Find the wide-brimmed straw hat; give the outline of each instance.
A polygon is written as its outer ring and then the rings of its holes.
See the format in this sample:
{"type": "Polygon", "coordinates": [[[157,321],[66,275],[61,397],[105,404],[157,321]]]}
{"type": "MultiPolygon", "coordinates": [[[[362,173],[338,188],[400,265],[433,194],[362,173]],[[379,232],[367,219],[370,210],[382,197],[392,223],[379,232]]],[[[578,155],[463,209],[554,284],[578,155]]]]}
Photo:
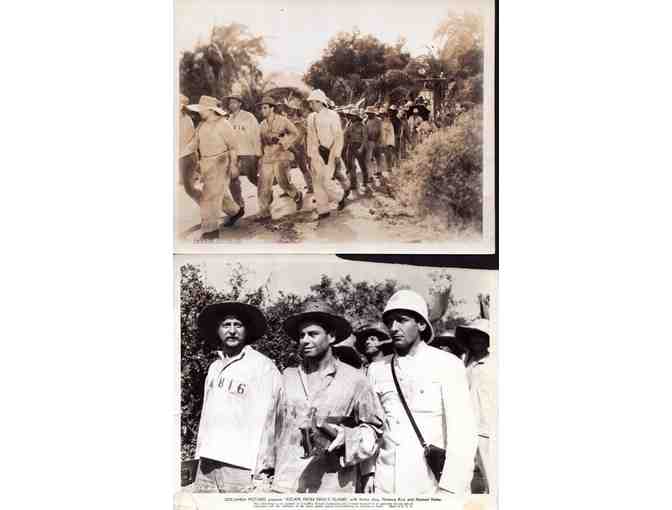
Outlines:
{"type": "Polygon", "coordinates": [[[264,96],[261,101],[257,103],[257,106],[260,106],[266,104],[277,108],[278,104],[271,96],[264,96]]]}
{"type": "Polygon", "coordinates": [[[391,313],[396,311],[405,312],[409,312],[414,315],[417,319],[425,323],[426,327],[421,333],[421,337],[425,342],[429,343],[434,335],[433,328],[429,320],[428,306],[424,298],[414,291],[408,290],[400,290],[393,295],[387,303],[383,315],[383,321],[387,323],[386,317],[391,313]]]}
{"type": "Polygon", "coordinates": [[[188,105],[187,108],[192,111],[199,112],[199,113],[205,110],[212,110],[223,116],[227,113],[219,107],[219,102],[216,98],[209,96],[201,96],[198,104],[188,105]]]}
{"type": "Polygon", "coordinates": [[[283,323],[283,328],[288,335],[293,339],[297,340],[299,337],[299,326],[306,322],[314,322],[333,332],[337,343],[342,341],[349,337],[352,331],[350,323],[343,317],[338,315],[325,303],[319,300],[308,300],[302,307],[300,312],[289,317],[283,323]]]}
{"type": "Polygon", "coordinates": [[[325,107],[329,107],[330,101],[322,90],[318,89],[314,89],[309,95],[307,99],[308,102],[315,101],[321,102],[325,107]]]}
{"type": "Polygon", "coordinates": [[[226,301],[207,305],[200,313],[197,320],[197,324],[203,335],[209,341],[218,343],[217,331],[222,320],[228,316],[233,316],[238,318],[242,322],[246,329],[246,343],[252,343],[259,339],[267,331],[267,322],[261,310],[255,306],[241,302],[231,301],[226,301]]]}
{"type": "Polygon", "coordinates": [[[356,339],[354,344],[358,351],[364,353],[365,349],[364,342],[370,336],[377,336],[382,343],[381,346],[381,350],[386,354],[392,353],[393,345],[388,329],[383,322],[377,321],[364,324],[363,326],[357,329],[354,333],[356,339]]]}

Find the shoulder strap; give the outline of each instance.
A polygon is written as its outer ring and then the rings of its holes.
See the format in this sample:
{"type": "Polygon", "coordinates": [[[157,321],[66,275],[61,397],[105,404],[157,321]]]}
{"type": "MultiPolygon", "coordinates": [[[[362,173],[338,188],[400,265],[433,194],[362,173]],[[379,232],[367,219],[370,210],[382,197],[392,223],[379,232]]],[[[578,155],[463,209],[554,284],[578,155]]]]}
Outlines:
{"type": "Polygon", "coordinates": [[[397,391],[401,402],[415,432],[422,447],[426,448],[427,445],[408,407],[399,384],[397,378],[394,366],[396,359],[395,355],[391,360],[391,369],[394,382],[397,391]]]}

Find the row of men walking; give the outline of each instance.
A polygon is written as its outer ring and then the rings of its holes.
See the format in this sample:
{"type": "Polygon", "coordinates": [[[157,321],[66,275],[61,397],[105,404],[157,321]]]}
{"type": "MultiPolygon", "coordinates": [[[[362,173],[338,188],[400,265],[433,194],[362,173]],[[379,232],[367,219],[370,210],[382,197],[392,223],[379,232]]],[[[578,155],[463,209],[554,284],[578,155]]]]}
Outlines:
{"type": "Polygon", "coordinates": [[[222,110],[216,97],[201,96],[198,104],[189,104],[186,96],[180,95],[179,150],[180,180],[187,194],[200,206],[202,240],[219,238],[220,227],[232,227],[246,213],[239,177],[244,176],[257,188],[259,211],[256,221],[270,220],[274,181],[295,203],[297,211],[303,209],[306,193],[312,193],[316,208],[309,221],[319,221],[344,208],[350,195],[372,194],[375,189],[390,191],[383,175],[384,167],[389,172],[407,155],[409,147],[421,136],[433,128],[419,116],[418,108],[408,117],[408,104],[401,108],[392,105],[388,108],[343,109],[340,115],[332,109],[334,105],[321,90],[314,90],[307,99],[312,111],[304,120],[301,102],[285,101],[283,106],[270,97],[265,97],[258,105],[263,119],[261,125],[252,113],[242,109],[243,101],[241,94],[227,96],[229,111],[222,110]],[[306,183],[305,190],[299,190],[290,178],[290,168],[295,165],[299,167],[306,183]],[[201,121],[196,128],[188,111],[199,113],[201,121]],[[371,176],[369,170],[375,160],[375,173],[371,176]],[[361,187],[358,183],[357,165],[361,173],[361,187]],[[228,218],[221,224],[222,211],[228,218]],[[286,116],[279,112],[284,105],[286,116]]]}
{"type": "MultiPolygon", "coordinates": [[[[357,344],[369,361],[361,371],[338,359],[338,346],[352,334],[351,324],[320,301],[309,300],[300,311],[283,321],[284,332],[299,344],[303,362],[280,373],[273,362],[252,346],[268,329],[262,310],[241,302],[224,302],[206,306],[198,317],[198,328],[219,355],[207,372],[196,449],[198,464],[195,480],[187,490],[198,492],[283,492],[314,493],[355,492],[405,494],[447,493],[462,496],[469,492],[476,458],[485,473],[489,467],[487,444],[479,445],[479,439],[490,438],[470,391],[465,365],[458,357],[429,345],[434,336],[425,299],[411,290],[400,290],[390,298],[382,314],[382,320],[356,330],[357,344]]],[[[489,334],[484,330],[466,328],[463,333],[489,334]]]]}

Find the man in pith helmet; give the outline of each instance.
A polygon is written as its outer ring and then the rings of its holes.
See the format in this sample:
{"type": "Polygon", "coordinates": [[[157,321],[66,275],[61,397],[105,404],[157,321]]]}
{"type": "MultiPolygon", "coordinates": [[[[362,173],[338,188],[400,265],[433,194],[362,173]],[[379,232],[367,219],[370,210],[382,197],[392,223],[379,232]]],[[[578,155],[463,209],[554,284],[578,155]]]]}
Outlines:
{"type": "Polygon", "coordinates": [[[453,355],[427,345],[433,336],[427,304],[423,297],[411,290],[400,290],[390,298],[383,313],[383,321],[388,328],[393,341],[394,355],[371,364],[368,377],[386,412],[386,428],[375,468],[375,475],[368,480],[366,489],[384,493],[407,494],[447,493],[462,496],[468,493],[476,448],[476,425],[463,364],[453,355]],[[425,457],[425,450],[402,403],[393,375],[394,373],[410,412],[426,444],[445,449],[445,461],[440,476],[436,478],[425,457]]]}
{"type": "Polygon", "coordinates": [[[314,195],[318,212],[311,219],[316,220],[328,217],[331,213],[331,203],[335,202],[337,206],[348,190],[344,188],[343,195],[338,194],[334,189],[332,182],[335,170],[336,160],[341,157],[343,146],[343,132],[340,118],[336,112],[329,109],[329,100],[322,90],[316,89],[311,92],[307,99],[313,111],[307,118],[307,152],[310,162],[313,180],[314,195]]]}

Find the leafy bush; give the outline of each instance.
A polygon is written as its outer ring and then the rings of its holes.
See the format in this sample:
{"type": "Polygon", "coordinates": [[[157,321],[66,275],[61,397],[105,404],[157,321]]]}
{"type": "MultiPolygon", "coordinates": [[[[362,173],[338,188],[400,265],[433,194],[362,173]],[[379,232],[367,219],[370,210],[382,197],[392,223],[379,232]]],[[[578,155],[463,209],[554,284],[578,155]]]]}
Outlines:
{"type": "Polygon", "coordinates": [[[483,157],[482,108],[476,107],[459,116],[451,127],[439,130],[420,143],[411,155],[391,177],[392,188],[397,198],[416,215],[422,217],[430,213],[444,217],[448,223],[473,226],[480,230],[482,226],[482,189],[483,157]]]}

